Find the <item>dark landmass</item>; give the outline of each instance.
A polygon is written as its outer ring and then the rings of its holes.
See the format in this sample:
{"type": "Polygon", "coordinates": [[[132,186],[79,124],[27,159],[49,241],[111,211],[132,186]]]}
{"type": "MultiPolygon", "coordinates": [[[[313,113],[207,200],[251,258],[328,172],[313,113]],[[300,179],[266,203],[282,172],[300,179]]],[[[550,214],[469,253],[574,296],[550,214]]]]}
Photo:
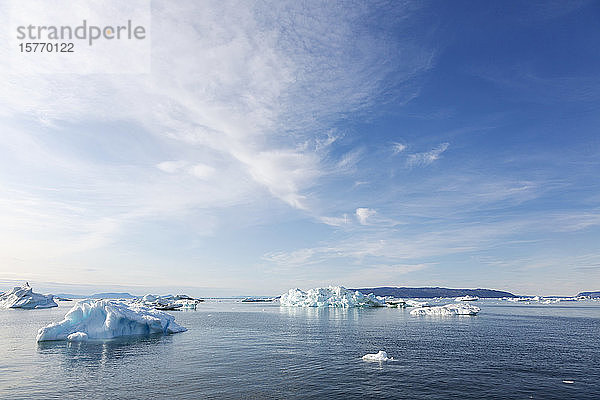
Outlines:
{"type": "Polygon", "coordinates": [[[56,294],[55,296],[62,298],[71,299],[81,299],[85,298],[98,299],[129,299],[138,297],[125,292],[121,293],[100,293],[94,294],[90,296],[85,295],[65,294],[56,294]]]}
{"type": "Polygon", "coordinates": [[[584,296],[588,297],[596,298],[600,297],[600,291],[590,291],[586,292],[581,292],[576,296],[584,296]]]}
{"type": "Polygon", "coordinates": [[[378,296],[390,296],[404,298],[420,298],[449,297],[456,297],[469,295],[485,298],[518,297],[513,294],[508,292],[489,289],[454,289],[435,287],[423,287],[419,288],[399,287],[378,287],[376,288],[370,288],[350,289],[353,290],[357,290],[366,295],[366,294],[373,293],[378,296]]]}

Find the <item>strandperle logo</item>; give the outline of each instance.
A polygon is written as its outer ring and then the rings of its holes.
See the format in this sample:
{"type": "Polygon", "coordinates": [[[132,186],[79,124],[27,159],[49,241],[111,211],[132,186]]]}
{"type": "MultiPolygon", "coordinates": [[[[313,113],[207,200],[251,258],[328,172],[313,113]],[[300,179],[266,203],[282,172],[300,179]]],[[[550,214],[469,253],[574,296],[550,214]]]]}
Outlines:
{"type": "Polygon", "coordinates": [[[30,40],[35,41],[54,40],[58,41],[63,40],[74,40],[72,39],[86,40],[89,46],[93,45],[94,41],[101,40],[142,40],[146,38],[146,30],[144,26],[138,25],[134,25],[132,21],[128,20],[126,24],[120,25],[109,25],[101,26],[88,24],[88,20],[84,19],[81,25],[74,26],[66,25],[61,26],[45,25],[21,25],[16,28],[18,40],[30,40]]]}

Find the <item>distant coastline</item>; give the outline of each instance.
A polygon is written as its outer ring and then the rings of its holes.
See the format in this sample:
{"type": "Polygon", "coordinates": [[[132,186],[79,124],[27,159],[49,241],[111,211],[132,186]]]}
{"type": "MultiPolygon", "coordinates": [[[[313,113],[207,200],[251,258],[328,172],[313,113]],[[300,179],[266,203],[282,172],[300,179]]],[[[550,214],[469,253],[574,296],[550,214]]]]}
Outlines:
{"type": "Polygon", "coordinates": [[[368,288],[350,289],[357,290],[366,295],[372,293],[378,296],[390,296],[402,298],[430,298],[441,297],[446,298],[464,296],[474,296],[484,298],[519,297],[509,292],[490,289],[454,289],[438,287],[376,287],[372,288],[368,288]]]}

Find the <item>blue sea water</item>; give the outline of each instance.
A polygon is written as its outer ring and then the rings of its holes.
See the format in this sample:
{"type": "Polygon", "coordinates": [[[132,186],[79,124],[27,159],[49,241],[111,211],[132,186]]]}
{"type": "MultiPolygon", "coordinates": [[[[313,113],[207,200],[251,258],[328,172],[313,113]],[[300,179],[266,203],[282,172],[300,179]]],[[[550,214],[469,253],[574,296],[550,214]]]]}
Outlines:
{"type": "Polygon", "coordinates": [[[479,316],[416,317],[401,309],[315,309],[289,308],[269,303],[242,303],[229,300],[204,302],[194,311],[173,312],[177,322],[188,328],[187,332],[173,335],[82,343],[49,342],[35,343],[37,329],[62,318],[73,303],[61,303],[59,308],[43,310],[0,310],[0,398],[5,399],[221,399],[354,399],[375,398],[410,399],[600,399],[600,302],[589,301],[548,305],[508,303],[494,300],[478,301],[482,310],[479,316]],[[397,361],[379,363],[361,361],[362,355],[384,350],[397,361]]]}

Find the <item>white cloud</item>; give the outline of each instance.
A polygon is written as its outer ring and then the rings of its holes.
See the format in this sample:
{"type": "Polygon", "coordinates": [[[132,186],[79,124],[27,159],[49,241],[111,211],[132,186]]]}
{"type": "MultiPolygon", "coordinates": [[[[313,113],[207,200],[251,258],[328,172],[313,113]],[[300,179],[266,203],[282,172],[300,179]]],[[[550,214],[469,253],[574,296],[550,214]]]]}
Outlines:
{"type": "Polygon", "coordinates": [[[165,161],[156,165],[158,169],[159,169],[164,172],[170,173],[174,173],[180,170],[187,165],[187,162],[183,161],[165,161]]]}
{"type": "Polygon", "coordinates": [[[360,224],[365,225],[369,224],[368,223],[368,219],[377,213],[375,210],[368,208],[357,208],[355,212],[357,218],[360,224]]]}
{"type": "MultiPolygon", "coordinates": [[[[57,256],[105,246],[132,227],[149,221],[186,219],[192,214],[248,205],[254,209],[271,206],[274,199],[296,210],[311,211],[319,193],[321,178],[349,172],[359,159],[360,152],[351,150],[343,155],[332,151],[341,135],[331,130],[331,122],[369,109],[389,83],[393,85],[400,100],[413,97],[417,90],[410,85],[414,77],[431,66],[432,50],[406,35],[404,40],[384,40],[384,33],[407,29],[414,7],[394,6],[387,21],[398,29],[369,29],[361,24],[374,23],[375,8],[362,2],[348,3],[255,2],[213,1],[175,3],[161,0],[152,2],[152,72],[148,74],[72,74],[7,76],[0,94],[0,115],[4,145],[0,147],[0,170],[19,172],[1,174],[0,223],[10,222],[3,236],[7,257],[29,259],[29,265],[37,265],[30,248],[47,250],[57,256]]],[[[218,215],[211,218],[200,218],[195,228],[203,234],[212,233],[219,222],[218,215]]],[[[127,15],[105,10],[113,20],[127,20],[127,15]]],[[[273,218],[269,212],[251,217],[258,221],[273,218]]],[[[12,268],[10,263],[2,264],[0,273],[12,268]]],[[[0,24],[9,17],[0,11],[0,24]]],[[[323,220],[340,224],[340,219],[323,220]]]]}
{"type": "Polygon", "coordinates": [[[429,165],[440,158],[441,154],[445,152],[449,148],[449,143],[443,143],[435,148],[427,152],[418,153],[410,154],[407,160],[407,165],[410,167],[421,166],[425,166],[429,165]]]}
{"type": "Polygon", "coordinates": [[[212,167],[208,165],[202,164],[198,164],[191,166],[188,170],[190,174],[194,176],[202,179],[206,179],[210,177],[215,174],[216,170],[212,167]]]}
{"type": "Polygon", "coordinates": [[[404,151],[407,147],[405,144],[396,142],[392,144],[392,150],[394,155],[396,155],[404,151]]]}
{"type": "Polygon", "coordinates": [[[329,217],[323,216],[319,218],[321,222],[322,222],[328,225],[335,226],[341,226],[348,225],[349,223],[348,215],[346,214],[345,214],[341,217],[329,217]]]}
{"type": "MultiPolygon", "coordinates": [[[[318,154],[339,138],[328,129],[324,140],[317,138],[313,147],[302,149],[297,143],[322,131],[325,122],[337,118],[338,114],[360,111],[368,106],[383,87],[383,79],[391,77],[400,83],[408,81],[418,72],[430,67],[431,51],[408,42],[384,41],[365,30],[356,36],[357,22],[369,16],[373,9],[360,3],[342,6],[334,3],[307,6],[297,2],[253,3],[240,7],[234,2],[173,3],[153,1],[152,75],[107,75],[32,77],[13,76],[0,94],[0,102],[7,115],[38,115],[45,124],[59,121],[106,120],[127,120],[139,123],[163,141],[170,138],[207,148],[239,163],[257,183],[267,188],[272,195],[297,208],[306,209],[307,191],[322,174],[324,154],[318,154]],[[401,57],[401,61],[380,62],[391,57],[401,57]],[[194,51],[189,51],[189,43],[193,43],[194,51]]],[[[412,12],[411,7],[394,7],[393,13],[406,17],[412,12]]],[[[159,168],[171,173],[179,164],[161,164],[159,168]]],[[[339,162],[345,166],[356,157],[350,153],[339,162]]],[[[412,96],[411,88],[398,96],[412,96]]]]}

